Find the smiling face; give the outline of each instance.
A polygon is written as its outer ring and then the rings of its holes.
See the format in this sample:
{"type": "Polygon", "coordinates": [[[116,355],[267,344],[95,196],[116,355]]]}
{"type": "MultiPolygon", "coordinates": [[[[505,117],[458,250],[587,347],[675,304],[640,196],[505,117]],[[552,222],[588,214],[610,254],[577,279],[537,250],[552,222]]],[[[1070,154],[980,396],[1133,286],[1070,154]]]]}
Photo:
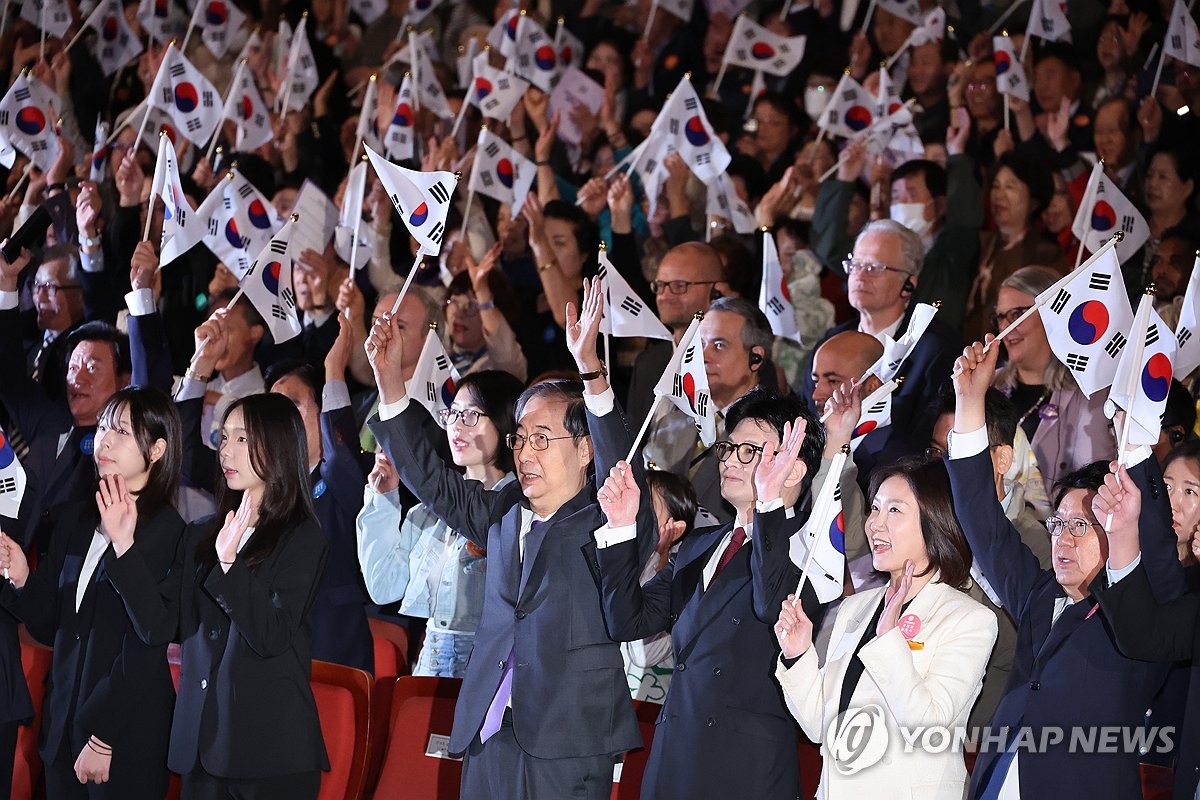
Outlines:
{"type": "Polygon", "coordinates": [[[583,436],[577,443],[569,434],[564,421],[569,401],[554,396],[538,395],[529,399],[523,408],[516,430],[517,434],[527,437],[541,433],[550,439],[545,450],[536,450],[527,442],[514,454],[520,485],[537,513],[554,512],[578,493],[587,480],[587,469],[592,457],[591,439],[583,436]]]}
{"type": "Polygon", "coordinates": [[[228,488],[234,491],[249,491],[260,496],[265,485],[265,479],[254,469],[251,459],[251,446],[245,424],[242,409],[238,407],[228,414],[221,430],[218,451],[220,466],[228,488]]]}
{"type": "Polygon", "coordinates": [[[94,425],[98,415],[111,396],[126,382],[117,373],[116,358],[113,344],[106,341],[83,340],[77,344],[71,354],[67,365],[66,382],[69,408],[76,425],[83,426],[94,425]]]}
{"type": "Polygon", "coordinates": [[[451,339],[456,348],[468,351],[478,350],[486,346],[481,315],[474,297],[472,293],[462,293],[448,297],[445,304],[446,322],[451,339]]]}
{"type": "Polygon", "coordinates": [[[1200,464],[1195,459],[1183,457],[1174,459],[1164,471],[1164,483],[1167,489],[1172,513],[1172,526],[1179,542],[1189,542],[1200,519],[1200,464]]]}
{"type": "Polygon", "coordinates": [[[546,236],[557,263],[564,276],[569,280],[577,280],[581,274],[584,258],[579,248],[573,225],[565,220],[547,216],[544,220],[544,227],[546,236]]]}
{"type": "Polygon", "coordinates": [[[462,467],[482,466],[493,463],[500,440],[499,434],[492,420],[483,414],[483,408],[475,397],[473,392],[469,387],[458,391],[450,407],[454,411],[474,410],[481,413],[475,426],[467,426],[461,416],[445,429],[452,457],[456,465],[462,467]]]}
{"type": "Polygon", "coordinates": [[[1023,229],[1027,224],[1032,204],[1028,186],[1006,165],[998,171],[994,179],[990,194],[993,216],[999,226],[1023,229]]]}
{"type": "MultiPolygon", "coordinates": [[[[1010,363],[1018,367],[1025,365],[1046,363],[1051,352],[1044,326],[1039,314],[1032,314],[1014,330],[1008,334],[1004,340],[1010,363]]],[[[995,313],[999,317],[1005,319],[1014,312],[1032,306],[1035,300],[1032,296],[1008,287],[1003,287],[999,290],[995,313]]],[[[1001,327],[1006,327],[1008,322],[1000,322],[1001,327]]]]}
{"type": "Polygon", "coordinates": [[[965,105],[973,119],[992,119],[1000,113],[1001,100],[996,88],[996,71],[994,61],[990,59],[973,63],[968,71],[965,92],[965,105]]]}
{"type": "Polygon", "coordinates": [[[1065,494],[1056,511],[1056,517],[1066,520],[1083,519],[1091,524],[1084,535],[1079,538],[1064,530],[1056,539],[1052,538],[1053,567],[1057,581],[1071,599],[1078,600],[1090,593],[1089,585],[1103,566],[1108,554],[1107,539],[1091,510],[1091,502],[1096,492],[1084,489],[1071,489],[1065,494]]]}
{"type": "Polygon", "coordinates": [[[903,573],[906,560],[914,561],[914,575],[921,575],[928,569],[929,560],[924,541],[917,498],[907,479],[899,476],[891,476],[881,483],[872,502],[869,515],[866,522],[866,532],[871,549],[872,563],[875,570],[888,573],[894,577],[903,573]]]}
{"type": "Polygon", "coordinates": [[[161,457],[167,445],[163,439],[156,440],[149,453],[143,453],[139,446],[132,424],[128,404],[123,404],[108,417],[98,420],[94,441],[94,457],[98,474],[102,477],[122,475],[130,492],[139,492],[146,486],[152,464],[161,457]]]}

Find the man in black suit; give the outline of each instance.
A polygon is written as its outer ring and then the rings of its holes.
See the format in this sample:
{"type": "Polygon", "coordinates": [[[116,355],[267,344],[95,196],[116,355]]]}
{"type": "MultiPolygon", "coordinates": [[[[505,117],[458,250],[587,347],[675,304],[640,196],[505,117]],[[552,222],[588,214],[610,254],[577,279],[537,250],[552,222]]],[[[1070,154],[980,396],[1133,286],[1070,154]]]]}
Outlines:
{"type": "MultiPolygon", "coordinates": [[[[595,351],[602,299],[598,282],[585,287],[582,320],[567,306],[567,340],[587,389],[574,381],[547,381],[529,388],[517,402],[517,431],[509,440],[516,457],[518,481],[493,492],[463,478],[437,457],[431,441],[441,433],[423,406],[408,400],[400,370],[404,349],[420,346],[386,314],[373,327],[367,345],[382,402],[370,426],[407,487],[453,528],[489,553],[481,622],[456,709],[449,751],[465,754],[462,797],[473,799],[577,797],[601,800],[610,796],[613,764],[619,754],[642,745],[624,675],[620,646],[609,637],[601,607],[593,532],[602,524],[590,470],[594,459],[601,476],[625,454],[632,438],[604,377],[606,372],[595,351]]],[[[656,542],[648,503],[641,510],[651,533],[639,548],[644,561],[656,542]]]]}
{"type": "MultiPolygon", "coordinates": [[[[771,634],[784,598],[796,591],[801,571],[790,561],[788,541],[805,520],[796,510],[820,464],[825,438],[824,430],[796,396],[775,397],[758,388],[734,403],[727,414],[728,440],[716,444],[723,496],[736,510],[736,521],[689,535],[665,567],[644,586],[638,586],[642,568],[624,495],[637,494],[632,482],[611,478],[599,495],[610,524],[596,533],[608,629],[619,639],[637,640],[669,629],[674,651],[675,673],[660,716],[642,787],[644,798],[737,797],[792,800],[800,793],[796,727],[776,686],[764,679],[780,652],[771,634]]],[[[816,597],[807,585],[801,597],[807,613],[820,615],[816,597]]]]}

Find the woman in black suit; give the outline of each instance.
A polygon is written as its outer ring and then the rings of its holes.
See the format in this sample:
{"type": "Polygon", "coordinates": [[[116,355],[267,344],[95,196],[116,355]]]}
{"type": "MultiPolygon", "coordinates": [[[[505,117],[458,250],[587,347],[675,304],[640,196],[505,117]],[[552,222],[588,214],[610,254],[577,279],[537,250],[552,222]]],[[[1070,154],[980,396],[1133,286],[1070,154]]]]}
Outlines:
{"type": "Polygon", "coordinates": [[[259,394],[231,403],[221,426],[218,452],[221,472],[216,484],[218,516],[188,526],[170,580],[159,584],[135,562],[118,561],[111,572],[148,641],[170,641],[178,628],[182,646],[181,672],[168,758],[170,769],[181,774],[183,800],[249,798],[316,799],[322,771],[329,767],[309,678],[311,669],[311,611],[329,546],[313,514],[303,425],[293,402],[280,395],[259,394]]]}
{"type": "Polygon", "coordinates": [[[140,560],[147,574],[164,579],[172,565],[185,524],[171,504],[176,492],[181,459],[181,425],[173,403],[158,390],[131,388],[115,393],[99,416],[94,441],[94,457],[99,477],[96,500],[63,509],[46,558],[32,574],[20,546],[6,536],[0,537],[0,564],[8,570],[9,580],[0,590],[0,602],[26,623],[33,636],[55,647],[43,712],[39,751],[46,767],[47,798],[162,798],[167,786],[166,745],[174,693],[165,654],[166,642],[143,642],[108,571],[116,560],[140,560]]]}

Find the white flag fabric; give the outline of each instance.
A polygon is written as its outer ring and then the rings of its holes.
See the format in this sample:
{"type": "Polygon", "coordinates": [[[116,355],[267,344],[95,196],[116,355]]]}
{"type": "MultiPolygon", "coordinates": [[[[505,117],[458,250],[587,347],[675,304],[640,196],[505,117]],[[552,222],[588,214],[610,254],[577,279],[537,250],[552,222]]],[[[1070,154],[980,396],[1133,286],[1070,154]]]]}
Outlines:
{"type": "Polygon", "coordinates": [[[1098,163],[1093,168],[1084,196],[1073,223],[1072,232],[1088,251],[1095,252],[1119,229],[1125,236],[1115,247],[1119,260],[1125,261],[1131,258],[1149,238],[1149,226],[1140,211],[1104,173],[1102,164],[1098,163]]]}
{"type": "Polygon", "coordinates": [[[192,19],[194,24],[202,29],[201,40],[216,58],[223,58],[228,50],[231,38],[245,25],[247,17],[235,4],[226,0],[197,0],[192,19]]]}
{"type": "Polygon", "coordinates": [[[536,164],[519,153],[506,142],[483,128],[479,135],[475,157],[471,173],[469,189],[510,205],[512,218],[516,219],[534,183],[537,169],[536,164]]]}
{"type": "Polygon", "coordinates": [[[884,353],[868,372],[877,376],[884,384],[897,377],[903,363],[913,351],[936,314],[937,308],[927,303],[919,303],[914,307],[906,332],[896,340],[884,333],[884,353]]]}
{"type": "Polygon", "coordinates": [[[59,146],[54,127],[54,121],[63,105],[55,93],[36,78],[22,71],[18,73],[11,87],[0,101],[0,130],[11,146],[25,154],[40,171],[48,171],[58,157],[59,146]]]}
{"type": "Polygon", "coordinates": [[[918,0],[877,0],[877,9],[884,10],[911,23],[916,26],[920,26],[925,18],[918,0]]]}
{"type": "Polygon", "coordinates": [[[602,280],[605,292],[605,308],[599,331],[617,337],[643,337],[673,341],[673,335],[657,317],[653,310],[642,301],[611,262],[605,250],[599,250],[597,277],[602,280]]]}
{"type": "Polygon", "coordinates": [[[635,158],[632,170],[638,175],[649,201],[649,216],[654,215],[667,174],[663,161],[674,150],[668,137],[650,135],[638,148],[642,150],[635,158]]]}
{"type": "Polygon", "coordinates": [[[473,62],[473,76],[467,98],[469,102],[479,108],[483,116],[502,121],[506,121],[530,84],[524,79],[504,70],[490,67],[487,52],[478,54],[473,62]]]}
{"type": "Polygon", "coordinates": [[[1067,0],[1033,0],[1033,5],[1030,12],[1029,24],[1026,33],[1043,39],[1055,41],[1071,41],[1071,26],[1066,14],[1067,0]]]}
{"type": "Polygon", "coordinates": [[[690,20],[693,12],[694,0],[652,0],[653,5],[668,12],[686,22],[690,20]]]}
{"type": "Polygon", "coordinates": [[[1185,293],[1176,329],[1177,351],[1175,361],[1177,376],[1186,377],[1200,365],[1200,338],[1195,337],[1200,328],[1200,257],[1197,257],[1185,293]]]}
{"type": "Polygon", "coordinates": [[[858,81],[848,75],[843,74],[821,117],[820,126],[826,130],[827,134],[849,138],[869,128],[875,121],[874,110],[878,101],[858,81]]]}
{"type": "Polygon", "coordinates": [[[1064,363],[1084,394],[1088,396],[1111,385],[1121,352],[1126,345],[1133,322],[1133,313],[1123,281],[1120,263],[1114,248],[1107,251],[1078,275],[1061,285],[1057,283],[1038,296],[1039,310],[1051,347],[1057,358],[1064,363]]]}
{"type": "Polygon", "coordinates": [[[27,481],[25,471],[17,457],[5,432],[0,428],[0,516],[16,519],[18,516],[27,481]]]}
{"type": "Polygon", "coordinates": [[[186,30],[187,18],[173,0],[140,0],[137,14],[137,18],[143,29],[156,41],[162,44],[167,44],[173,39],[181,40],[186,30]]]}
{"type": "Polygon", "coordinates": [[[666,137],[669,148],[679,153],[696,177],[707,185],[712,183],[718,175],[725,172],[731,160],[730,154],[714,131],[705,114],[699,97],[686,74],[680,81],[652,126],[650,137],[657,135],[666,137]]]}
{"type": "Polygon", "coordinates": [[[405,25],[418,25],[432,12],[442,5],[443,0],[410,0],[407,13],[404,20],[405,25]]]}
{"type": "Polygon", "coordinates": [[[518,22],[515,58],[508,60],[513,73],[546,92],[551,91],[554,79],[560,70],[554,42],[536,22],[528,16],[520,16],[518,22]]]}
{"type": "Polygon", "coordinates": [[[905,106],[899,92],[899,88],[892,79],[890,73],[886,67],[881,65],[879,72],[879,85],[876,98],[875,117],[881,119],[900,112],[905,106]]]}
{"type": "Polygon", "coordinates": [[[202,146],[208,143],[221,121],[220,95],[208,79],[174,46],[169,46],[161,64],[148,98],[149,105],[165,112],[183,135],[196,145],[202,146]]]}
{"type": "Polygon", "coordinates": [[[414,158],[414,114],[412,106],[412,87],[411,76],[406,73],[396,94],[396,104],[385,135],[385,151],[388,158],[397,161],[404,161],[414,158]]]}
{"type": "Polygon", "coordinates": [[[204,243],[239,279],[251,268],[253,254],[261,251],[280,228],[277,213],[267,198],[234,168],[212,191],[196,212],[205,228],[204,243]]]}
{"type": "MultiPolygon", "coordinates": [[[[851,452],[855,452],[866,436],[875,430],[889,426],[891,422],[892,396],[892,391],[885,391],[863,407],[858,423],[853,431],[850,444],[851,452]]],[[[882,388],[887,388],[889,384],[884,384],[882,388]]]]}
{"type": "Polygon", "coordinates": [[[455,60],[457,85],[465,90],[469,99],[471,91],[471,84],[475,59],[481,52],[477,37],[471,37],[465,46],[460,46],[455,60]]]}
{"type": "Polygon", "coordinates": [[[1164,39],[1163,50],[1164,54],[1195,66],[1200,66],[1200,32],[1195,21],[1182,0],[1175,0],[1170,22],[1164,39]]]}
{"type": "Polygon", "coordinates": [[[425,172],[408,169],[391,163],[370,148],[366,148],[370,161],[391,201],[411,234],[416,240],[422,253],[435,256],[439,254],[452,195],[456,187],[456,179],[452,173],[443,171],[425,172]]]}
{"type": "Polygon", "coordinates": [[[37,28],[43,29],[51,36],[65,40],[72,19],[71,10],[66,0],[22,0],[19,17],[37,28]]]}
{"type": "Polygon", "coordinates": [[[454,119],[454,114],[451,109],[443,88],[439,82],[431,59],[425,47],[417,46],[416,51],[416,62],[414,66],[414,89],[416,93],[417,107],[426,109],[441,119],[454,119]]]}
{"type": "Polygon", "coordinates": [[[460,376],[446,352],[443,344],[434,330],[428,330],[426,337],[411,379],[406,384],[406,394],[426,408],[440,427],[445,427],[440,416],[440,411],[449,407],[453,401],[460,376]]]}
{"type": "Polygon", "coordinates": [[[315,60],[307,34],[307,16],[303,16],[291,39],[284,81],[291,86],[289,90],[286,86],[279,94],[287,97],[288,110],[298,111],[303,109],[319,85],[320,81],[315,60]]]}
{"type": "Polygon", "coordinates": [[[376,76],[372,75],[367,83],[367,87],[364,93],[355,135],[356,142],[363,142],[377,150],[383,150],[378,123],[378,89],[376,76]]]}
{"type": "Polygon", "coordinates": [[[700,320],[694,319],[676,347],[672,358],[654,390],[655,395],[669,399],[682,411],[692,417],[696,424],[700,440],[707,448],[716,442],[716,411],[710,395],[708,379],[704,365],[703,348],[699,334],[700,320]]]}
{"type": "Polygon", "coordinates": [[[1001,94],[1005,94],[1028,102],[1030,97],[1030,86],[1023,65],[1020,61],[1009,36],[994,36],[993,41],[997,91],[1001,94]]]}
{"type": "Polygon", "coordinates": [[[582,41],[565,27],[564,20],[561,16],[555,30],[554,47],[559,63],[560,72],[571,66],[582,67],[585,47],[582,41]]]}
{"type": "Polygon", "coordinates": [[[111,75],[138,56],[144,48],[140,40],[129,27],[126,21],[121,3],[117,0],[102,0],[87,18],[83,26],[93,28],[97,34],[94,45],[94,56],[106,76],[111,75]]]}
{"type": "Polygon", "coordinates": [[[1153,296],[1143,295],[1132,331],[1145,336],[1145,344],[1141,359],[1135,363],[1135,347],[1132,341],[1123,349],[1105,407],[1106,416],[1113,418],[1117,409],[1126,411],[1126,421],[1130,426],[1128,440],[1131,445],[1154,445],[1158,443],[1169,390],[1174,372],[1173,363],[1176,351],[1176,339],[1153,307],[1153,296]]]}
{"type": "MultiPolygon", "coordinates": [[[[89,180],[98,184],[106,180],[108,176],[108,159],[111,147],[107,144],[110,130],[109,124],[98,117],[94,137],[94,147],[89,160],[89,180]]],[[[5,166],[12,167],[11,163],[5,166]]]]}
{"type": "Polygon", "coordinates": [[[351,0],[350,5],[350,9],[360,17],[367,26],[372,25],[388,11],[388,4],[387,0],[351,0]]]}
{"type": "Polygon", "coordinates": [[[365,160],[361,160],[351,168],[346,188],[344,192],[340,218],[334,233],[335,248],[339,258],[348,263],[355,259],[352,269],[361,269],[369,261],[372,250],[372,243],[369,226],[358,224],[361,219],[368,166],[365,160]],[[356,257],[353,252],[354,228],[359,227],[359,245],[356,257]]]}
{"type": "Polygon", "coordinates": [[[733,183],[726,173],[722,173],[707,187],[706,214],[727,219],[738,234],[751,234],[759,227],[753,213],[737,193],[733,183]]]}
{"type": "Polygon", "coordinates": [[[253,72],[246,68],[240,61],[224,105],[223,118],[232,120],[237,126],[237,148],[241,151],[253,151],[272,141],[274,134],[271,123],[270,112],[256,84],[253,72]]]}
{"type": "Polygon", "coordinates": [[[796,321],[795,313],[774,239],[773,234],[768,231],[763,233],[763,243],[762,282],[759,295],[759,308],[766,315],[774,335],[801,343],[801,337],[796,321]]]}
{"type": "Polygon", "coordinates": [[[833,458],[825,479],[816,494],[809,517],[799,535],[792,536],[789,541],[790,556],[794,565],[802,570],[808,565],[808,580],[821,603],[828,603],[842,595],[844,588],[845,562],[845,532],[840,481],[847,454],[838,451],[833,458]]]}
{"type": "Polygon", "coordinates": [[[278,75],[284,75],[287,69],[288,59],[292,45],[293,29],[288,21],[281,15],[277,25],[277,32],[272,44],[272,64],[274,71],[278,75]]]}
{"type": "Polygon", "coordinates": [[[158,153],[152,184],[153,191],[164,203],[164,216],[160,249],[160,269],[203,240],[204,230],[199,218],[187,199],[182,188],[175,149],[166,135],[160,135],[158,153]]]}
{"type": "Polygon", "coordinates": [[[723,57],[724,62],[733,66],[764,72],[778,76],[786,76],[797,68],[804,56],[806,41],[806,36],[783,37],[756,23],[749,16],[738,16],[723,57]]]}
{"type": "Polygon", "coordinates": [[[497,52],[506,59],[511,61],[516,52],[516,40],[520,17],[519,11],[514,8],[507,11],[496,23],[488,33],[487,42],[493,50],[497,52]]]}
{"type": "Polygon", "coordinates": [[[290,219],[261,251],[248,273],[240,281],[240,287],[246,296],[264,319],[275,342],[281,343],[301,334],[301,324],[297,314],[293,284],[293,263],[294,255],[291,251],[290,240],[292,230],[297,223],[290,219]]]}
{"type": "Polygon", "coordinates": [[[940,7],[936,7],[925,16],[922,23],[911,33],[909,43],[912,48],[933,43],[940,43],[945,37],[947,23],[945,11],[940,7]]]}

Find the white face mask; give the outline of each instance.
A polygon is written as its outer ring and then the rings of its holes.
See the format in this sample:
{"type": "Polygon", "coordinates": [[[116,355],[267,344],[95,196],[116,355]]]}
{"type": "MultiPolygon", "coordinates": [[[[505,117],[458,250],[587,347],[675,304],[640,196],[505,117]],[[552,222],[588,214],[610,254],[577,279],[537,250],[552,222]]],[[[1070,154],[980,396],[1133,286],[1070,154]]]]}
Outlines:
{"type": "Polygon", "coordinates": [[[892,220],[907,227],[922,238],[926,236],[932,225],[931,221],[926,218],[926,204],[920,203],[893,203],[890,207],[889,215],[892,220]]]}
{"type": "Polygon", "coordinates": [[[813,121],[817,121],[827,106],[832,93],[828,88],[821,86],[810,86],[805,89],[804,98],[804,106],[805,112],[813,121]]]}

